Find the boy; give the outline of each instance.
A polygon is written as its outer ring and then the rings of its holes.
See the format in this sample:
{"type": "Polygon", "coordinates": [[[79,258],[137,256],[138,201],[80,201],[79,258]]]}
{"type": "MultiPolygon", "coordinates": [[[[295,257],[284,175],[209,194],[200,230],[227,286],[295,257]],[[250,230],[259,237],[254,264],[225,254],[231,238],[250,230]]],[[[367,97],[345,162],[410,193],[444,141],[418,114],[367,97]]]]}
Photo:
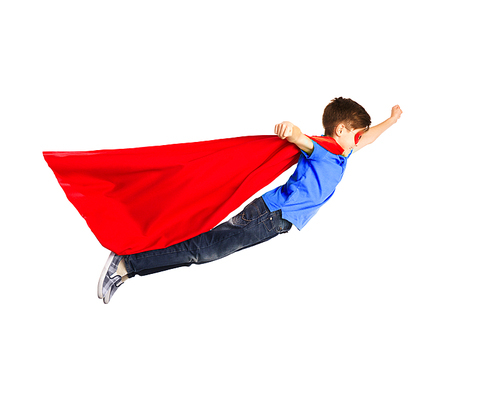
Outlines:
{"type": "Polygon", "coordinates": [[[392,107],[390,118],[376,126],[370,128],[371,118],[362,106],[352,100],[340,97],[331,101],[325,109],[323,115],[324,137],[308,137],[296,126],[289,122],[283,122],[275,126],[275,135],[295,145],[302,151],[295,171],[286,184],[269,191],[249,204],[237,215],[209,231],[183,242],[161,249],[123,256],[111,253],[102,271],[98,284],[98,296],[107,304],[118,288],[128,279],[136,275],[146,275],[195,263],[199,264],[217,260],[235,252],[268,240],[291,229],[292,225],[302,229],[323,204],[330,199],[343,175],[347,161],[353,150],[358,150],[373,142],[400,118],[402,112],[399,106],[392,107]]]}

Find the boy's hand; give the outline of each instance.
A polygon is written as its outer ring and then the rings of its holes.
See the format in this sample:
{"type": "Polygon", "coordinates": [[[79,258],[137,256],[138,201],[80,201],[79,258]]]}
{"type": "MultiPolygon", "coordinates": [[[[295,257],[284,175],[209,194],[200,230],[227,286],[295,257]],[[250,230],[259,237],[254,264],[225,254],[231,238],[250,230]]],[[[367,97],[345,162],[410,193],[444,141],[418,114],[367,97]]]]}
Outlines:
{"type": "Polygon", "coordinates": [[[392,108],[391,113],[391,117],[387,119],[383,122],[375,126],[369,128],[369,130],[363,134],[363,137],[359,141],[359,142],[356,146],[356,151],[372,143],[377,139],[378,139],[383,132],[396,123],[401,116],[403,112],[398,104],[392,108]]]}
{"type": "Polygon", "coordinates": [[[284,139],[292,136],[293,134],[293,129],[294,125],[290,122],[286,121],[276,125],[275,128],[274,132],[276,133],[279,138],[284,139]]]}
{"type": "Polygon", "coordinates": [[[287,141],[296,145],[300,149],[309,155],[313,152],[314,148],[313,142],[307,136],[303,134],[299,128],[290,122],[286,121],[275,126],[275,133],[279,138],[283,139],[287,139],[287,141]]]}
{"type": "Polygon", "coordinates": [[[395,123],[401,116],[401,115],[403,112],[400,107],[401,106],[397,105],[393,107],[391,111],[391,117],[394,121],[395,123]]]}

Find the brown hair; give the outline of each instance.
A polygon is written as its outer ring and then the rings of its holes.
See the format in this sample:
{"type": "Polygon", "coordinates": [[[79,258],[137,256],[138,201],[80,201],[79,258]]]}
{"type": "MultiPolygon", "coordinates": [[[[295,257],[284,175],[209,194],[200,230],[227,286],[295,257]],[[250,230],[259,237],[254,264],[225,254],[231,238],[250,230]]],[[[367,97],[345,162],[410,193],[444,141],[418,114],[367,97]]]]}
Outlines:
{"type": "Polygon", "coordinates": [[[326,107],[324,111],[322,120],[325,131],[325,135],[332,137],[335,129],[339,124],[344,123],[349,129],[355,129],[364,128],[366,132],[371,124],[371,120],[370,116],[363,107],[353,100],[339,97],[332,100],[326,107]]]}

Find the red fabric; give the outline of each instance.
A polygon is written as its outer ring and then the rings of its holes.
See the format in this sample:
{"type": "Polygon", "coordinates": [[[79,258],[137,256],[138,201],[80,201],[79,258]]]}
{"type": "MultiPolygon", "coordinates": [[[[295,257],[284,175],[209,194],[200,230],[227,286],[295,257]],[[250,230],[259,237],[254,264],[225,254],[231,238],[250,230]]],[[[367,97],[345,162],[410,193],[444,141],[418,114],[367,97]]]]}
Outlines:
{"type": "Polygon", "coordinates": [[[344,150],[333,138],[325,136],[315,136],[311,137],[308,137],[312,139],[324,148],[328,150],[332,153],[336,155],[342,155],[344,151],[344,150]]]}
{"type": "MultiPolygon", "coordinates": [[[[79,152],[43,152],[44,157],[70,201],[86,221],[91,230],[104,247],[120,255],[137,253],[167,247],[195,236],[211,229],[253,195],[298,161],[300,151],[296,146],[273,136],[248,136],[200,142],[138,148],[79,152]]],[[[335,154],[341,154],[342,149],[333,139],[324,137],[310,137],[335,154]]]]}

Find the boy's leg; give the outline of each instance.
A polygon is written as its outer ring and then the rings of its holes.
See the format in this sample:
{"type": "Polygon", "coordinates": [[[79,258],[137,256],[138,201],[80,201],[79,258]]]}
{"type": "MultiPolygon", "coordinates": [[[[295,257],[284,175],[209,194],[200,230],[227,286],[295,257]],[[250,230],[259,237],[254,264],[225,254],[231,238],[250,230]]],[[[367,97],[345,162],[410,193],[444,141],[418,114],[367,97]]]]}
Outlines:
{"type": "Polygon", "coordinates": [[[188,266],[194,263],[199,264],[217,260],[235,252],[268,240],[278,235],[289,231],[293,224],[281,218],[281,211],[270,212],[262,198],[258,198],[244,208],[242,212],[211,230],[196,237],[164,249],[155,250],[132,255],[125,256],[125,264],[129,278],[136,274],[145,275],[183,266],[188,266]]]}

